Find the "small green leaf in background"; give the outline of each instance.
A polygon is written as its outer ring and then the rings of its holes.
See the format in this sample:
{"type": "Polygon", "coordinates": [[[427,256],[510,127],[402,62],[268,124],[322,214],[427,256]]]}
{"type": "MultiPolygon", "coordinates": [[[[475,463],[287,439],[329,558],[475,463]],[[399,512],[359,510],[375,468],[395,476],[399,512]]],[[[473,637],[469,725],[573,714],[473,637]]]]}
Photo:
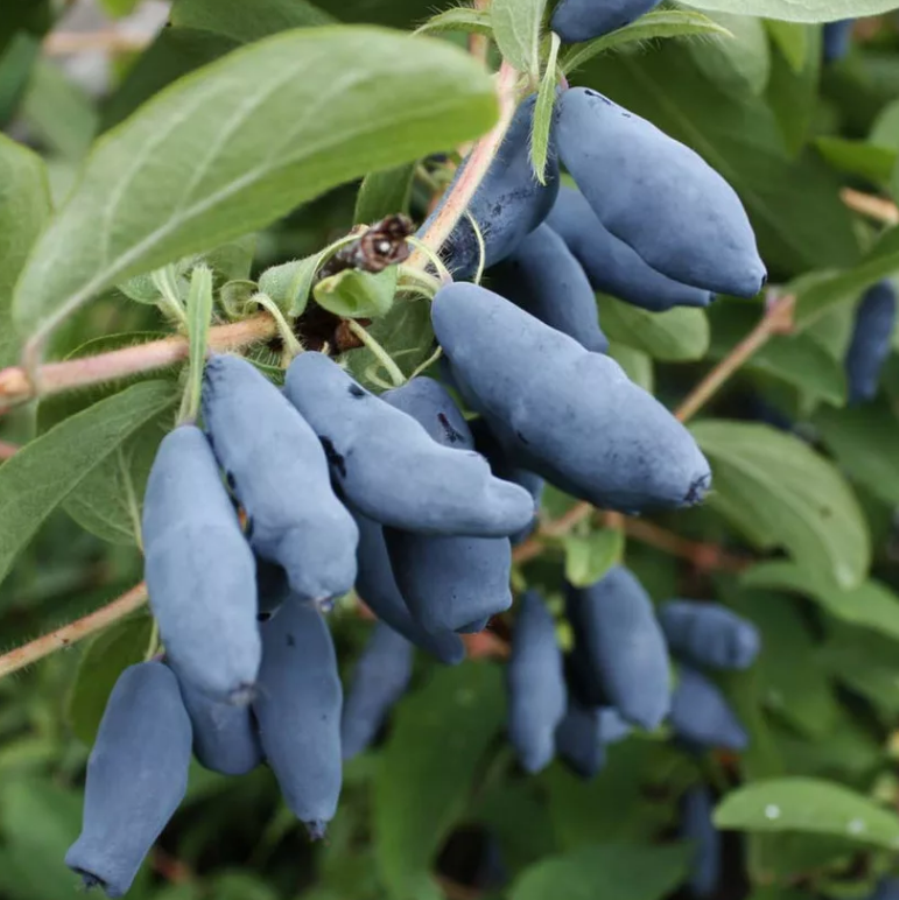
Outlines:
{"type": "Polygon", "coordinates": [[[91,641],[83,653],[68,704],[68,720],[77,738],[89,747],[93,744],[109,696],[120,674],[129,666],[144,661],[153,629],[153,618],[146,614],[138,614],[133,617],[116,623],[91,641]]]}
{"type": "Polygon", "coordinates": [[[829,636],[822,652],[822,659],[833,679],[844,685],[855,694],[868,700],[881,715],[885,725],[892,729],[899,711],[899,684],[896,661],[897,653],[896,642],[872,631],[837,622],[829,624],[829,636]]]}
{"type": "Polygon", "coordinates": [[[875,580],[868,580],[850,589],[842,589],[821,576],[819,569],[815,569],[810,572],[793,562],[777,560],[760,563],[747,570],[742,576],[742,584],[751,587],[763,587],[789,591],[803,595],[820,603],[834,617],[853,624],[866,627],[893,638],[899,640],[899,597],[885,585],[875,580]]]}
{"type": "Polygon", "coordinates": [[[565,554],[565,576],[567,581],[576,587],[587,587],[599,581],[612,567],[620,562],[623,555],[625,540],[623,531],[616,529],[602,529],[585,536],[573,535],[566,535],[562,541],[565,554]]]}
{"type": "Polygon", "coordinates": [[[740,787],[726,796],[716,808],[714,820],[718,828],[750,831],[801,832],[834,835],[893,850],[899,848],[899,816],[894,812],[879,806],[865,796],[833,782],[810,778],[790,777],[756,782],[740,787]]]}
{"type": "Polygon", "coordinates": [[[493,34],[493,29],[490,11],[461,6],[452,8],[439,12],[418,28],[416,33],[459,31],[481,34],[490,38],[493,34]]]}
{"type": "Polygon", "coordinates": [[[786,142],[788,154],[793,158],[799,157],[805,147],[815,114],[819,109],[819,94],[822,54],[822,35],[819,26],[766,20],[766,24],[773,39],[771,66],[765,98],[775,117],[780,131],[786,142]]]}
{"type": "Polygon", "coordinates": [[[20,330],[42,337],[104,287],[186,255],[213,247],[267,224],[302,201],[365,172],[398,164],[481,135],[496,121],[497,103],[490,77],[481,65],[449,43],[361,27],[332,27],[287,32],[238,50],[167,88],[96,145],[77,188],[38,243],[18,285],[13,308],[20,330]],[[100,230],[83,228],[85,222],[99,223],[100,230]]]}
{"type": "Polygon", "coordinates": [[[547,0],[492,0],[490,6],[491,22],[495,40],[503,56],[514,68],[536,80],[540,71],[540,36],[547,0]]]}
{"type": "Polygon", "coordinates": [[[27,148],[0,133],[0,368],[12,364],[16,358],[18,347],[12,325],[10,306],[14,287],[31,249],[50,213],[50,198],[46,170],[42,159],[27,148]]]}
{"type": "Polygon", "coordinates": [[[415,169],[415,164],[411,163],[398,167],[368,174],[363,181],[358,194],[354,217],[354,224],[373,224],[390,215],[399,214],[408,214],[415,169]]]}
{"type": "Polygon", "coordinates": [[[661,900],[686,878],[691,849],[685,845],[652,846],[610,843],[584,847],[562,856],[544,860],[525,871],[514,884],[509,895],[511,900],[596,900],[603,897],[618,900],[661,900]]]}
{"type": "Polygon", "coordinates": [[[653,361],[649,354],[623,343],[612,341],[607,354],[620,365],[630,380],[650,393],[654,393],[654,378],[653,361]]]}
{"type": "Polygon", "coordinates": [[[338,316],[354,318],[377,318],[386,315],[393,305],[397,279],[397,268],[392,266],[377,274],[353,269],[348,269],[320,281],[314,286],[313,293],[317,304],[338,316]]]}
{"type": "Polygon", "coordinates": [[[764,425],[720,420],[698,422],[690,430],[712,463],[714,488],[708,504],[720,512],[759,548],[785,547],[800,566],[826,572],[837,583],[846,589],[858,585],[867,573],[871,555],[870,540],[863,514],[853,493],[835,467],[799,439],[764,425]]]}
{"type": "Polygon", "coordinates": [[[176,397],[171,382],[147,381],[132,386],[64,421],[30,443],[0,468],[0,582],[7,575],[15,559],[49,514],[67,498],[92,470],[108,459],[125,440],[152,418],[174,404],[176,397]]]}
{"type": "Polygon", "coordinates": [[[808,32],[805,25],[773,19],[766,19],[764,24],[775,45],[793,70],[797,72],[801,71],[807,63],[808,37],[808,32]]]}
{"type": "Polygon", "coordinates": [[[563,71],[568,74],[599,54],[624,48],[628,45],[656,39],[708,35],[728,38],[732,36],[728,30],[704,14],[684,9],[664,9],[650,12],[633,23],[594,40],[572,48],[562,61],[563,71]]]}
{"type": "Polygon", "coordinates": [[[335,19],[312,3],[301,0],[254,0],[251,5],[242,0],[174,0],[170,16],[171,24],[176,27],[203,30],[226,36],[242,43],[249,43],[289,29],[335,24],[335,19]]]}
{"type": "Polygon", "coordinates": [[[824,22],[856,17],[871,16],[889,11],[895,8],[895,0],[799,0],[719,0],[690,0],[689,6],[701,9],[714,10],[800,22],[824,22]]]}
{"type": "Polygon", "coordinates": [[[737,96],[748,93],[758,95],[763,93],[768,82],[771,68],[771,59],[766,32],[762,21],[756,17],[718,12],[708,17],[733,36],[730,40],[691,42],[687,44],[697,64],[710,81],[724,90],[737,96]]]}
{"type": "Polygon", "coordinates": [[[531,139],[530,156],[533,170],[539,182],[545,184],[546,170],[558,83],[558,74],[557,63],[559,50],[561,43],[557,34],[553,33],[550,40],[550,51],[545,70],[539,86],[534,112],[531,139]]]}
{"type": "Polygon", "coordinates": [[[881,185],[889,181],[899,156],[896,150],[861,141],[829,136],[818,136],[813,143],[827,162],[839,171],[862,178],[877,185],[881,185]]]}
{"type": "Polygon", "coordinates": [[[19,103],[28,85],[33,67],[40,56],[41,46],[39,40],[33,35],[20,30],[4,49],[0,38],[0,127],[5,126],[18,109],[19,103]]]}
{"type": "Polygon", "coordinates": [[[659,313],[650,312],[603,294],[599,294],[598,298],[602,328],[610,340],[641,350],[656,359],[670,362],[698,360],[703,358],[709,346],[710,331],[705,311],[701,309],[680,307],[659,313]]]}
{"type": "Polygon", "coordinates": [[[447,834],[463,815],[478,770],[488,746],[503,727],[504,701],[501,670],[491,664],[470,662],[460,667],[436,670],[426,686],[403,699],[396,709],[391,736],[381,756],[374,786],[374,825],[377,861],[385,883],[396,900],[417,900],[422,884],[427,884],[434,856],[447,834]]]}

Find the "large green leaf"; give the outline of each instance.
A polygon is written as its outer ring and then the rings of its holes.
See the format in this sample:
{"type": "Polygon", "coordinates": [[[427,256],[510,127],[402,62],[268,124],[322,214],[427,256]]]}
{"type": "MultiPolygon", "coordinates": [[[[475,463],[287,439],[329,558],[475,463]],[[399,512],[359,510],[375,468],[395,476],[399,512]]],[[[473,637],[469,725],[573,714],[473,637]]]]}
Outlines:
{"type": "Polygon", "coordinates": [[[389,215],[400,213],[408,214],[415,169],[414,164],[406,164],[401,166],[369,174],[363,181],[358,194],[354,216],[354,224],[372,224],[389,215]]]}
{"type": "Polygon", "coordinates": [[[649,54],[600,57],[585,68],[581,79],[696,150],[738,191],[751,217],[764,259],[772,271],[799,274],[812,268],[854,265],[858,255],[856,239],[851,229],[851,217],[839,200],[837,178],[813,152],[793,160],[784,146],[779,125],[765,100],[748,94],[738,100],[710,82],[700,72],[688,51],[671,40],[649,54]]]}
{"type": "Polygon", "coordinates": [[[540,64],[540,39],[542,23],[547,0],[492,0],[490,6],[491,22],[495,39],[501,53],[516,69],[535,78],[539,74],[540,64]]]}
{"type": "Polygon", "coordinates": [[[242,0],[175,0],[169,19],[174,26],[203,30],[223,35],[241,43],[248,43],[288,29],[333,24],[335,19],[313,4],[302,0],[253,0],[251,5],[242,0]]]}
{"type": "Polygon", "coordinates": [[[776,46],[772,51],[770,75],[765,96],[784,138],[790,156],[797,156],[805,144],[814,115],[818,107],[818,90],[822,56],[820,30],[817,26],[767,20],[766,24],[776,46]]]}
{"type": "Polygon", "coordinates": [[[478,768],[491,741],[503,726],[503,694],[501,670],[486,663],[472,663],[455,668],[437,670],[426,687],[408,697],[397,708],[390,740],[382,753],[374,784],[374,824],[377,860],[384,882],[397,900],[415,900],[429,889],[429,871],[442,841],[463,813],[478,768]]]}
{"type": "Polygon", "coordinates": [[[854,495],[837,469],[799,439],[764,425],[729,421],[704,421],[692,426],[694,437],[712,462],[715,488],[708,501],[760,548],[785,547],[800,566],[824,571],[838,584],[847,589],[858,585],[867,573],[871,552],[869,535],[862,512],[854,495]]]}
{"type": "Polygon", "coordinates": [[[511,900],[595,900],[608,897],[617,900],[662,900],[686,877],[691,851],[687,845],[654,846],[610,843],[584,847],[562,856],[544,860],[527,869],[513,885],[509,895],[511,900]]]}
{"type": "Polygon", "coordinates": [[[753,15],[789,21],[806,22],[826,22],[849,18],[875,15],[895,8],[895,0],[690,0],[688,5],[699,9],[716,10],[747,15],[753,15]]]}
{"type": "Polygon", "coordinates": [[[176,398],[172,383],[165,381],[148,381],[132,386],[68,419],[30,443],[0,468],[0,582],[5,577],[16,557],[51,512],[67,499],[92,471],[116,452],[118,447],[147,422],[172,405],[176,398]]]}
{"type": "Polygon", "coordinates": [[[899,816],[894,812],[879,806],[864,796],[832,782],[817,779],[793,777],[760,781],[743,786],[727,795],[716,809],[714,819],[719,828],[753,831],[792,831],[835,835],[894,850],[899,847],[899,816]]]}
{"type": "Polygon", "coordinates": [[[630,346],[662,361],[687,361],[702,359],[709,347],[709,326],[704,309],[677,307],[661,313],[654,313],[605,295],[599,295],[598,299],[603,330],[611,340],[630,346]]]}
{"type": "Polygon", "coordinates": [[[104,287],[182,256],[212,247],[274,220],[300,202],[367,171],[387,167],[480,135],[494,122],[497,106],[491,82],[482,66],[446,42],[357,27],[333,27],[283,33],[238,50],[167,88],[97,144],[69,201],[37,245],[18,286],[13,307],[21,330],[43,336],[104,287]]]}
{"type": "Polygon", "coordinates": [[[739,96],[747,92],[758,95],[764,91],[770,75],[771,57],[765,27],[761,20],[748,16],[725,13],[715,13],[709,17],[733,35],[731,40],[708,42],[692,42],[688,45],[699,67],[712,82],[739,96]]]}
{"type": "Polygon", "coordinates": [[[45,223],[50,211],[50,199],[45,166],[41,159],[27,148],[0,134],[0,367],[11,364],[16,357],[17,345],[13,331],[10,306],[14,287],[31,248],[45,223]]]}

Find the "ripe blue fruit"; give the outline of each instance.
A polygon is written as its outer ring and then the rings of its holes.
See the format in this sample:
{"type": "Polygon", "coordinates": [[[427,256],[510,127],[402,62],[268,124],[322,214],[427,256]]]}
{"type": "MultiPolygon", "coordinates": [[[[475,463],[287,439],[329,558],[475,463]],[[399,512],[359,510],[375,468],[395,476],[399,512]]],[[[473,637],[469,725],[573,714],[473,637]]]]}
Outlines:
{"type": "MultiPolygon", "coordinates": [[[[509,584],[511,572],[511,544],[507,538],[485,538],[461,536],[434,536],[385,527],[384,534],[394,575],[401,594],[414,618],[423,628],[433,634],[469,628],[511,607],[512,597],[509,584]]],[[[473,451],[475,442],[464,418],[444,388],[432,379],[421,377],[383,395],[384,400],[414,418],[438,444],[462,451],[473,451]]]]}
{"type": "Polygon", "coordinates": [[[681,800],[680,809],[680,839],[694,844],[694,853],[690,869],[689,884],[692,896],[702,900],[715,895],[719,884],[721,871],[721,837],[712,820],[714,803],[711,793],[705,785],[697,785],[687,790],[681,800]]]}
{"type": "Polygon", "coordinates": [[[366,391],[333,361],[320,353],[306,352],[295,359],[287,374],[286,395],[315,430],[326,450],[334,479],[348,502],[363,514],[392,527],[429,534],[505,537],[528,525],[534,514],[533,500],[523,488],[494,478],[486,461],[478,453],[457,451],[437,444],[416,420],[366,391]]]}
{"type": "Polygon", "coordinates": [[[670,722],[677,735],[690,744],[702,747],[716,747],[738,751],[745,749],[750,738],[718,687],[698,671],[686,665],[681,665],[679,669],[679,680],[672,697],[670,722]]]}
{"type": "Polygon", "coordinates": [[[684,600],[672,600],[661,605],[658,615],[659,620],[671,653],[694,665],[714,667],[720,669],[746,669],[753,663],[760,649],[760,635],[755,625],[722,605],[684,600]]]}
{"type": "Polygon", "coordinates": [[[483,414],[507,454],[521,467],[537,472],[555,485],[602,508],[632,512],[654,507],[693,505],[701,500],[712,482],[709,466],[689,432],[652,396],[629,381],[618,364],[606,356],[588,352],[574,340],[549,327],[496,294],[471,284],[454,284],[439,290],[432,306],[432,324],[466,400],[483,414]]]}
{"type": "Polygon", "coordinates": [[[88,761],[82,832],[65,856],[66,865],[82,876],[86,887],[100,886],[110,898],[122,897],[129,890],[142,862],[185,795],[191,755],[191,726],[175,675],[160,662],[148,662],[128,667],[120,676],[110,696],[88,761]]]}
{"type": "Polygon", "coordinates": [[[613,235],[601,222],[581,193],[573,188],[563,187],[545,224],[553,230],[563,239],[571,252],[583,268],[593,288],[645,309],[658,312],[677,306],[705,307],[710,303],[712,296],[708,290],[678,282],[658,272],[645,262],[633,248],[613,235]]]}
{"type": "Polygon", "coordinates": [[[855,20],[851,18],[823,24],[823,58],[826,63],[833,63],[845,57],[850,49],[853,29],[855,20]]]}
{"type": "Polygon", "coordinates": [[[601,684],[608,699],[626,721],[650,730],[660,725],[670,709],[669,660],[664,637],[657,621],[651,599],[635,576],[622,566],[614,566],[598,583],[586,588],[568,587],[566,610],[578,645],[583,647],[583,657],[592,672],[593,679],[601,684]]]}
{"type": "Polygon", "coordinates": [[[869,900],[899,900],[899,878],[891,877],[887,877],[880,881],[874,893],[870,896],[869,900]]]}
{"type": "Polygon", "coordinates": [[[234,776],[248,773],[262,762],[262,753],[254,720],[249,706],[223,703],[210,698],[192,687],[189,682],[181,682],[182,697],[192,725],[194,755],[205,768],[221,774],[234,776]]]}
{"type": "Polygon", "coordinates": [[[850,402],[855,404],[871,400],[876,395],[881,372],[890,351],[891,339],[896,320],[897,308],[896,291],[891,281],[883,280],[872,287],[866,292],[856,311],[854,329],[845,360],[850,402]]]}
{"type": "Polygon", "coordinates": [[[618,711],[613,707],[602,707],[600,711],[600,731],[603,743],[607,746],[621,741],[628,737],[633,731],[632,726],[622,718],[618,711]]]}
{"type": "Polygon", "coordinates": [[[588,779],[594,777],[604,765],[606,756],[601,730],[601,713],[599,707],[585,707],[569,695],[567,711],[556,732],[555,741],[557,753],[573,772],[583,778],[588,779]]]}
{"type": "Polygon", "coordinates": [[[585,273],[560,236],[544,224],[528,235],[508,258],[490,271],[490,285],[492,289],[551,327],[568,335],[592,352],[605,353],[608,349],[608,341],[600,328],[596,298],[585,273]]]}
{"type": "MultiPolygon", "coordinates": [[[[508,256],[526,236],[543,221],[554,203],[559,188],[559,166],[552,140],[550,144],[544,186],[539,183],[534,174],[529,151],[536,95],[522,101],[518,108],[503,143],[467,210],[478,224],[485,244],[485,266],[492,266],[508,256]]],[[[480,251],[475,231],[467,217],[463,217],[454,229],[441,251],[444,262],[457,280],[471,278],[478,269],[480,251]]],[[[420,235],[425,233],[442,208],[445,199],[420,230],[420,235]]],[[[467,165],[466,160],[460,167],[453,182],[445,196],[449,195],[453,186],[464,173],[467,165]]]]}
{"type": "Polygon", "coordinates": [[[355,667],[350,688],[345,698],[341,721],[341,746],[343,759],[348,760],[365,750],[375,738],[391,709],[406,691],[412,674],[413,646],[406,639],[383,622],[377,622],[355,667]]]}
{"type": "Polygon", "coordinates": [[[274,772],[287,805],[306,826],[312,839],[321,839],[336,810],[342,782],[340,735],[342,692],[333,642],[326,621],[315,605],[292,596],[262,627],[264,650],[257,695],[252,705],[259,725],[260,741],[266,758],[274,772]]]}
{"type": "Polygon", "coordinates": [[[354,520],[333,493],[327,460],[317,436],[281,392],[249,362],[236,356],[216,355],[206,365],[203,393],[203,415],[214,451],[248,517],[248,534],[256,554],[285,568],[293,591],[303,599],[323,601],[350,591],[355,578],[355,547],[358,537],[354,520]]]}
{"type": "Polygon", "coordinates": [[[508,725],[509,738],[523,768],[532,773],[540,771],[552,761],[555,753],[555,733],[567,711],[567,692],[564,675],[562,654],[557,642],[554,622],[541,597],[534,591],[528,591],[522,596],[513,634],[511,656],[506,672],[509,702],[508,725]]]}
{"type": "Polygon", "coordinates": [[[552,30],[565,42],[570,43],[589,41],[626,26],[657,6],[660,0],[562,0],[556,8],[551,21],[552,30]]]}
{"type": "Polygon", "coordinates": [[[452,665],[461,662],[465,655],[465,647],[458,635],[450,631],[431,635],[414,620],[396,583],[387,550],[382,527],[371,519],[356,513],[356,519],[360,533],[358,552],[358,572],[356,588],[360,596],[377,617],[414,644],[434,656],[443,663],[452,665]]]}
{"type": "Polygon", "coordinates": [[[677,281],[713,291],[747,297],[754,296],[765,283],[766,269],[758,254],[754,233],[740,200],[729,184],[694,151],[669,137],[651,123],[631,113],[591,89],[577,88],[565,91],[559,103],[557,141],[561,158],[599,219],[612,234],[632,247],[651,267],[677,281]]]}
{"type": "Polygon", "coordinates": [[[182,679],[215,699],[245,703],[258,674],[262,647],[257,626],[257,594],[254,556],[240,529],[237,515],[220,478],[218,466],[205,435],[194,426],[180,426],[165,437],[156,456],[146,489],[143,518],[146,581],[150,600],[167,652],[182,679]]]}

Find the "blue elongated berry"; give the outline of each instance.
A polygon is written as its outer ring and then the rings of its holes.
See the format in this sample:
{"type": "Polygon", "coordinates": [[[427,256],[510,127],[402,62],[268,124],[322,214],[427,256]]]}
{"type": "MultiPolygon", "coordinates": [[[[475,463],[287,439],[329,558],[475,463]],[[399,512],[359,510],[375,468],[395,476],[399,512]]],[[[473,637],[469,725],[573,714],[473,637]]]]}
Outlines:
{"type": "Polygon", "coordinates": [[[899,900],[899,878],[891,877],[886,877],[880,881],[874,893],[870,896],[869,900],[899,900]]]}
{"type": "Polygon", "coordinates": [[[501,297],[473,284],[453,284],[439,291],[432,305],[432,323],[467,401],[484,414],[507,454],[522,467],[538,473],[559,487],[602,508],[631,512],[654,507],[673,507],[698,503],[711,485],[710,468],[689,432],[652,396],[629,381],[618,364],[606,356],[587,352],[579,343],[540,322],[501,297]]]}
{"type": "Polygon", "coordinates": [[[259,556],[281,565],[287,572],[293,591],[303,599],[323,601],[350,591],[355,578],[355,549],[358,538],[355,522],[333,492],[327,460],[317,436],[283,394],[249,362],[234,356],[216,355],[206,365],[202,412],[216,455],[248,517],[252,546],[259,556]]]}
{"type": "Polygon", "coordinates": [[[695,846],[690,869],[689,884],[692,896],[701,900],[715,895],[720,881],[721,869],[721,838],[711,819],[714,805],[712,795],[706,786],[699,785],[688,789],[682,798],[680,806],[680,835],[682,840],[690,842],[695,846]]]}
{"type": "Polygon", "coordinates": [[[896,322],[897,308],[896,290],[890,280],[883,280],[867,290],[856,311],[854,329],[845,360],[850,402],[855,404],[871,400],[876,395],[881,372],[890,351],[892,333],[896,322]]]}
{"type": "Polygon", "coordinates": [[[602,707],[600,711],[600,731],[603,743],[607,746],[622,741],[632,733],[633,729],[631,725],[621,717],[620,713],[613,707],[602,707]]]}
{"type": "Polygon", "coordinates": [[[244,703],[257,675],[261,657],[261,644],[256,621],[257,595],[254,557],[240,529],[236,512],[221,481],[216,460],[204,434],[194,426],[181,426],[165,437],[156,456],[146,490],[143,518],[146,581],[150,600],[168,655],[178,670],[180,678],[216,699],[244,703]]]}
{"type": "Polygon", "coordinates": [[[554,622],[541,597],[532,590],[523,595],[516,619],[512,642],[511,658],[506,670],[509,700],[509,738],[524,769],[533,773],[541,770],[552,761],[555,753],[555,733],[567,711],[567,692],[564,675],[562,654],[557,642],[554,622]]]}
{"type": "Polygon", "coordinates": [[[678,282],[658,272],[645,262],[631,246],[616,237],[604,226],[582,194],[574,188],[563,187],[546,222],[565,242],[572,254],[582,266],[593,288],[650,311],[664,311],[676,306],[704,307],[710,303],[712,295],[708,290],[678,282]]]}
{"type": "Polygon", "coordinates": [[[145,857],[176,810],[186,791],[192,739],[191,726],[175,675],[160,662],[148,662],[129,667],[120,676],[110,696],[88,761],[82,832],[65,856],[66,865],[82,876],[86,887],[100,886],[110,898],[122,897],[129,889],[145,857]]]}
{"type": "Polygon", "coordinates": [[[827,23],[823,26],[823,58],[826,63],[833,63],[845,57],[849,52],[855,20],[851,18],[827,23]]]}
{"type": "Polygon", "coordinates": [[[333,642],[326,621],[315,605],[291,597],[262,627],[264,650],[258,691],[252,706],[259,725],[260,742],[266,758],[274,772],[287,805],[306,826],[312,839],[321,839],[336,810],[342,782],[340,735],[342,692],[333,642]]]}
{"type": "MultiPolygon", "coordinates": [[[[413,617],[432,634],[471,627],[511,607],[511,544],[507,538],[428,535],[385,527],[384,534],[396,582],[413,617]]],[[[384,400],[417,420],[434,440],[446,447],[467,451],[474,450],[474,441],[467,424],[445,389],[437,381],[421,377],[383,395],[384,400]]]]}
{"type": "Polygon", "coordinates": [[[664,134],[651,123],[622,108],[604,96],[590,89],[577,88],[566,91],[559,102],[557,141],[561,158],[599,219],[612,234],[632,247],[651,267],[677,281],[721,293],[752,297],[762,288],[767,272],[757,250],[754,233],[740,200],[729,184],[694,151],[664,134]]]}
{"type": "Polygon", "coordinates": [[[192,687],[187,680],[181,683],[182,697],[192,725],[194,755],[205,768],[222,774],[235,776],[248,773],[262,762],[262,753],[254,720],[249,706],[224,703],[211,698],[192,687]]]}
{"type": "Polygon", "coordinates": [[[670,722],[676,734],[689,743],[703,747],[717,747],[738,751],[745,749],[750,738],[718,687],[698,671],[682,664],[679,671],[679,680],[672,697],[670,722]]]}
{"type": "Polygon", "coordinates": [[[401,635],[383,622],[377,622],[355,667],[350,688],[345,698],[341,721],[341,746],[343,759],[348,760],[365,750],[375,738],[391,709],[406,691],[412,674],[413,646],[401,635]]]}
{"type": "Polygon", "coordinates": [[[601,729],[601,714],[599,708],[592,708],[583,706],[573,698],[569,697],[568,709],[555,734],[556,752],[574,773],[585,779],[593,778],[604,765],[606,756],[601,729]]]}
{"type": "Polygon", "coordinates": [[[557,33],[564,42],[571,43],[589,41],[626,26],[657,6],[660,0],[562,0],[556,8],[551,21],[552,30],[557,33]]]}
{"type": "Polygon", "coordinates": [[[579,645],[583,646],[583,657],[611,703],[625,720],[647,729],[655,729],[670,710],[669,661],[665,640],[656,618],[651,599],[633,574],[622,566],[614,566],[597,584],[581,589],[568,586],[567,613],[579,645]]]}
{"type": "Polygon", "coordinates": [[[561,237],[545,224],[540,226],[523,240],[513,254],[490,271],[490,284],[492,289],[553,328],[568,335],[592,352],[605,353],[608,349],[608,341],[600,328],[596,298],[584,271],[561,237]]]}
{"type": "MultiPolygon", "coordinates": [[[[557,156],[551,141],[544,186],[537,181],[531,163],[529,149],[536,96],[530,96],[518,107],[506,137],[467,210],[478,224],[485,246],[485,265],[489,267],[499,262],[513,252],[523,238],[543,222],[554,202],[559,188],[559,170],[557,156]]],[[[442,250],[444,262],[457,280],[469,279],[477,272],[480,256],[479,242],[470,221],[466,216],[457,224],[442,250]]],[[[442,202],[421,229],[420,234],[425,232],[444,206],[442,202]]],[[[463,175],[467,166],[466,160],[459,169],[447,195],[457,180],[463,175]]]]}
{"type": "Polygon", "coordinates": [[[477,453],[456,451],[436,443],[416,420],[366,391],[333,361],[320,353],[306,352],[294,360],[287,374],[286,395],[315,430],[326,450],[334,479],[347,500],[363,514],[392,527],[429,534],[505,537],[528,525],[534,514],[533,498],[520,487],[494,478],[486,461],[477,453]]]}
{"type": "Polygon", "coordinates": [[[676,656],[698,666],[708,666],[720,669],[744,669],[749,667],[758,655],[761,643],[759,632],[755,625],[720,604],[704,603],[685,600],[674,600],[664,603],[659,610],[659,620],[670,650],[676,656]]]}
{"type": "Polygon", "coordinates": [[[458,635],[450,631],[434,634],[428,632],[414,620],[397,585],[391,565],[381,525],[356,512],[356,519],[360,533],[358,552],[358,572],[356,588],[362,599],[380,619],[411,642],[444,663],[453,665],[461,662],[465,655],[465,647],[458,635]]]}

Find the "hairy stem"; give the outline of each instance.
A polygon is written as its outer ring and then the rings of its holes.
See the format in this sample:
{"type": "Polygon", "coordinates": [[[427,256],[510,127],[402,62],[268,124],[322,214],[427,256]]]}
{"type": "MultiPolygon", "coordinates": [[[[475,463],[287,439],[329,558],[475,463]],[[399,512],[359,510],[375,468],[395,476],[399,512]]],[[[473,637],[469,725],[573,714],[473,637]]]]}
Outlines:
{"type": "Polygon", "coordinates": [[[42,636],[31,642],[0,656],[0,679],[25,667],[57,651],[70,646],[102,630],[141,607],[148,599],[146,585],[142,582],[111,603],[80,619],[42,636]]]}
{"type": "Polygon", "coordinates": [[[378,360],[387,372],[395,387],[401,386],[406,383],[406,378],[392,358],[387,352],[368,331],[355,320],[349,319],[347,323],[349,329],[378,360]]]}

